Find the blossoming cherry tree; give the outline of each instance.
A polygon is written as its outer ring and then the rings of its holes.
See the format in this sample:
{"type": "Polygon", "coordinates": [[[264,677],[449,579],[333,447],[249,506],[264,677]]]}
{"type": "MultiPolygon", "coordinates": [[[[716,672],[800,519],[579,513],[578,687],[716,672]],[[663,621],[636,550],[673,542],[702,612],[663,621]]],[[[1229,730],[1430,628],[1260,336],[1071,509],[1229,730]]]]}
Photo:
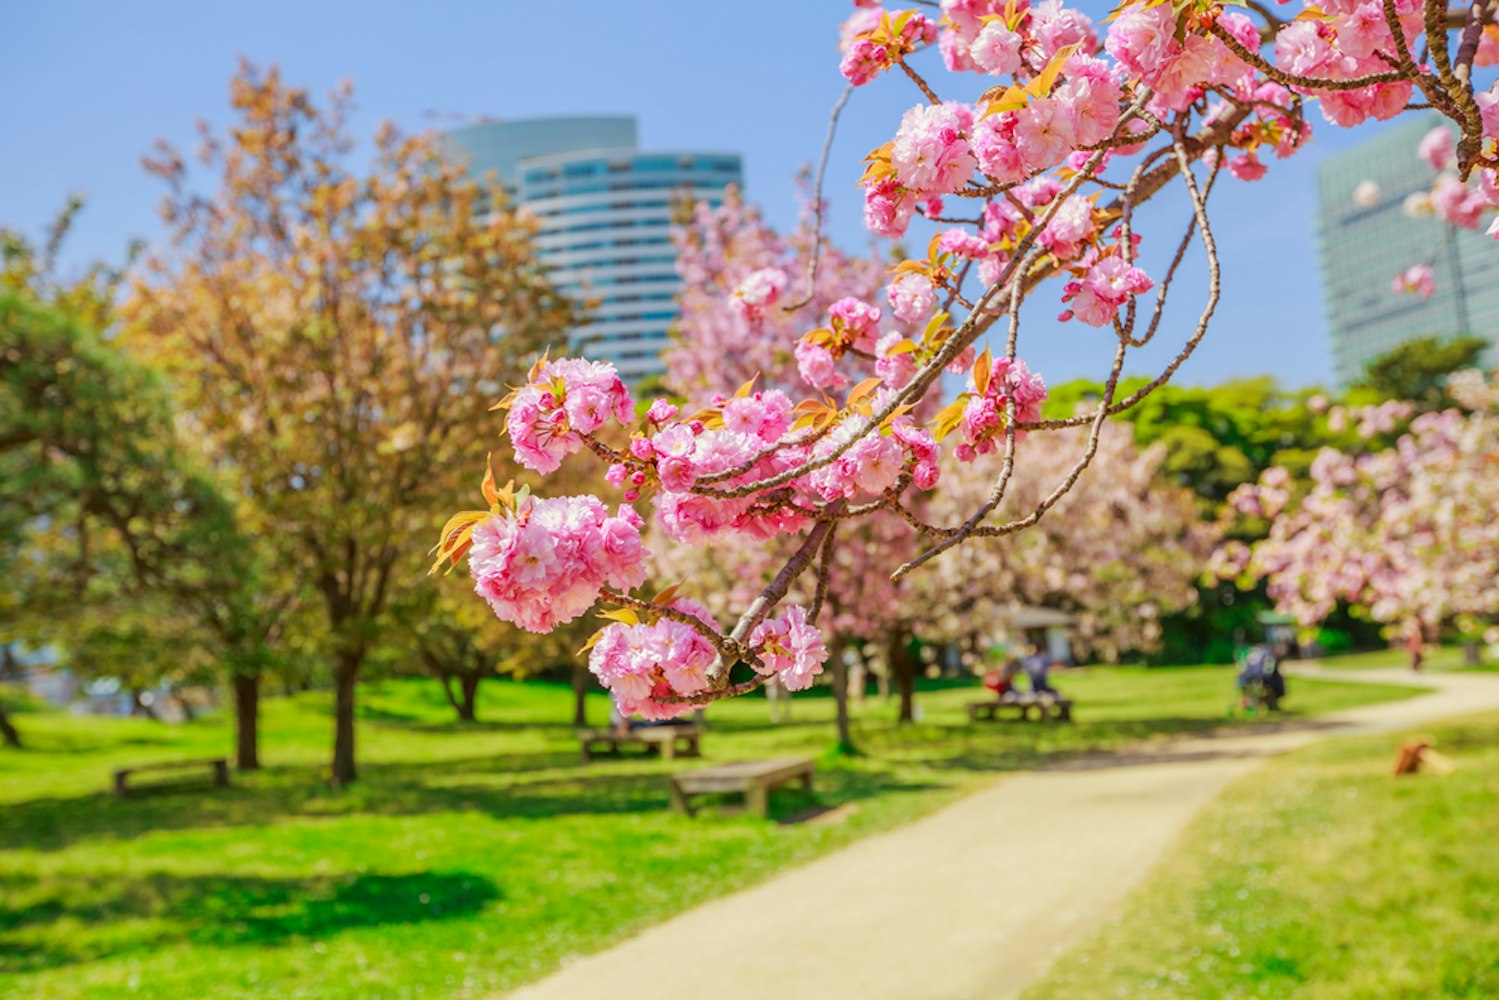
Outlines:
{"type": "Polygon", "coordinates": [[[776,347],[794,354],[807,392],[744,387],[684,410],[664,399],[634,401],[609,364],[544,358],[502,406],[516,459],[544,476],[574,452],[591,452],[620,501],[614,511],[595,497],[541,498],[486,486],[487,509],[454,518],[437,547],[440,565],[469,558],[477,589],[502,617],[531,629],[581,616],[595,598],[614,606],[590,653],[590,666],[624,707],[661,717],[752,689],[772,675],[804,687],[824,656],[815,606],[784,606],[794,580],[825,566],[837,525],[878,514],[894,514],[924,541],[923,551],[892,570],[898,578],[967,540],[1013,534],[1045,516],[1091,464],[1103,422],[1163,385],[1202,341],[1218,301],[1220,270],[1207,205],[1222,172],[1248,182],[1307,144],[1312,104],[1336,127],[1432,107],[1457,126],[1450,171],[1494,203],[1496,153],[1495,88],[1475,88],[1473,68],[1492,51],[1496,3],[1482,0],[1452,12],[1439,0],[1341,0],[1234,9],[1212,0],[1126,0],[1103,25],[1054,0],[956,0],[899,12],[862,0],[842,29],[841,70],[853,89],[905,79],[916,98],[886,143],[868,154],[862,184],[866,225],[877,234],[901,237],[918,215],[939,227],[924,254],[894,264],[881,301],[819,303],[816,256],[804,275],[772,270],[745,275],[729,307],[746,319],[800,320],[802,336],[776,347]],[[794,536],[797,542],[779,572],[731,623],[719,622],[677,591],[648,599],[630,592],[645,576],[639,519],[627,505],[647,500],[670,543],[697,546],[794,536]],[[1044,382],[1021,359],[1021,306],[1040,293],[1054,295],[1062,319],[1096,330],[1112,347],[1103,393],[1090,410],[1068,419],[1041,419],[1044,382]],[[1125,359],[1162,332],[1165,302],[1180,264],[1195,244],[1206,260],[1206,299],[1158,376],[1127,396],[1116,392],[1125,359]],[[1014,472],[1040,434],[1068,427],[1085,428],[1073,462],[1028,513],[993,524],[1014,472]],[[998,455],[998,467],[977,505],[957,524],[925,521],[913,499],[986,453],[998,455]],[[1153,276],[1142,267],[1136,209],[1171,190],[1185,200],[1189,220],[1153,276]],[[964,75],[990,83],[975,102],[943,98],[939,92],[964,75]],[[937,409],[944,371],[963,381],[958,398],[937,409]]]}

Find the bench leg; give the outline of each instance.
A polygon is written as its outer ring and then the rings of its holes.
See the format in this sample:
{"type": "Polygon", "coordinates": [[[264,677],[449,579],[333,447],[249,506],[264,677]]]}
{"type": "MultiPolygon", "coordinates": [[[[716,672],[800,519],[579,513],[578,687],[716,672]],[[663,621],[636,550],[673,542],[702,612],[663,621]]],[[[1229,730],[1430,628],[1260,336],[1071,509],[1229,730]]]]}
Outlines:
{"type": "Polygon", "coordinates": [[[690,817],[694,815],[693,810],[687,796],[674,780],[668,782],[669,786],[671,805],[673,810],[690,817]]]}
{"type": "Polygon", "coordinates": [[[813,773],[809,771],[802,775],[800,780],[803,788],[809,795],[814,792],[813,779],[813,773]]]}
{"type": "Polygon", "coordinates": [[[127,777],[126,773],[116,773],[114,776],[113,793],[118,798],[123,799],[128,796],[127,777]]]}
{"type": "Polygon", "coordinates": [[[227,761],[219,760],[213,763],[214,777],[214,782],[217,787],[229,787],[230,783],[227,761]]]}
{"type": "Polygon", "coordinates": [[[591,762],[591,756],[590,743],[584,742],[580,746],[581,761],[583,764],[587,764],[591,762]]]}
{"type": "Polygon", "coordinates": [[[666,760],[674,760],[676,753],[676,739],[674,735],[671,739],[658,744],[661,757],[666,760]]]}
{"type": "Polygon", "coordinates": [[[693,757],[701,757],[699,738],[696,736],[686,737],[687,746],[686,755],[693,757]]]}
{"type": "Polygon", "coordinates": [[[745,794],[747,809],[764,818],[768,818],[769,810],[769,791],[767,786],[763,784],[756,784],[747,789],[745,794]]]}

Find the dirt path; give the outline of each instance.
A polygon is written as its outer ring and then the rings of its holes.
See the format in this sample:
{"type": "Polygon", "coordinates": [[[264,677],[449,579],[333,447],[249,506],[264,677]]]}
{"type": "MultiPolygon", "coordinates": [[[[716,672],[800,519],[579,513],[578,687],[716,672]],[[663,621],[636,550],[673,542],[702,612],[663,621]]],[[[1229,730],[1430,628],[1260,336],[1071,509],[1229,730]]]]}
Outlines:
{"type": "Polygon", "coordinates": [[[1169,849],[1191,816],[1264,758],[1327,736],[1397,730],[1453,715],[1499,708],[1499,675],[1436,674],[1418,679],[1399,670],[1331,671],[1304,665],[1292,674],[1356,681],[1430,684],[1430,694],[1247,733],[1171,741],[1128,752],[1086,757],[1008,778],[920,821],[868,839],[739,893],[697,907],[605,952],[576,961],[551,977],[511,995],[514,1000],[629,1000],[666,997],[723,1000],[996,1000],[1014,995],[1106,918],[1169,849]]]}

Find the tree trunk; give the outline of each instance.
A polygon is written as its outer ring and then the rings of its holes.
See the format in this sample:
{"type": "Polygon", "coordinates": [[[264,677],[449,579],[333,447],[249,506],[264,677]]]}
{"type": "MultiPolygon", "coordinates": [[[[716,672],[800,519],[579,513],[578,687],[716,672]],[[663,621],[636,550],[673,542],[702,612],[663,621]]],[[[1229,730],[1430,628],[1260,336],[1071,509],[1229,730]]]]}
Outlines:
{"type": "Polygon", "coordinates": [[[482,676],[476,672],[460,674],[461,698],[457,706],[458,715],[461,721],[468,722],[476,722],[476,700],[477,692],[482,676]]]}
{"type": "Polygon", "coordinates": [[[771,723],[776,724],[790,721],[790,694],[776,678],[772,677],[764,686],[768,708],[769,719],[771,723]]]}
{"type": "Polygon", "coordinates": [[[236,732],[236,767],[243,771],[259,769],[258,748],[258,720],[260,685],[258,675],[235,673],[233,677],[233,691],[235,706],[236,732]]]}
{"type": "Polygon", "coordinates": [[[849,670],[845,658],[845,646],[836,643],[831,652],[832,668],[832,681],[835,704],[837,740],[839,750],[845,753],[853,752],[854,748],[851,732],[848,706],[849,684],[849,670]]]}
{"type": "Polygon", "coordinates": [[[335,724],[333,757],[331,767],[331,781],[338,788],[358,780],[355,753],[355,700],[357,679],[363,656],[356,651],[341,651],[336,654],[334,676],[334,720],[335,724]]]}
{"type": "Polygon", "coordinates": [[[572,675],[572,684],[575,696],[574,703],[573,725],[577,728],[587,728],[586,700],[591,674],[584,668],[575,666],[572,675]]]}
{"type": "Polygon", "coordinates": [[[19,749],[22,745],[19,733],[10,721],[3,705],[0,703],[0,737],[6,746],[19,749]]]}
{"type": "Polygon", "coordinates": [[[903,632],[891,632],[887,641],[887,660],[891,672],[894,676],[899,690],[899,708],[898,721],[902,724],[914,721],[914,687],[915,675],[914,664],[905,645],[903,632]]]}
{"type": "MultiPolygon", "coordinates": [[[[131,717],[143,716],[159,723],[160,718],[152,706],[145,702],[142,691],[138,689],[131,689],[130,693],[131,701],[131,717]]],[[[153,693],[153,702],[155,697],[153,693]]]]}
{"type": "Polygon", "coordinates": [[[1482,664],[1481,646],[1476,640],[1463,643],[1464,659],[1465,664],[1469,666],[1478,666],[1482,664]]]}

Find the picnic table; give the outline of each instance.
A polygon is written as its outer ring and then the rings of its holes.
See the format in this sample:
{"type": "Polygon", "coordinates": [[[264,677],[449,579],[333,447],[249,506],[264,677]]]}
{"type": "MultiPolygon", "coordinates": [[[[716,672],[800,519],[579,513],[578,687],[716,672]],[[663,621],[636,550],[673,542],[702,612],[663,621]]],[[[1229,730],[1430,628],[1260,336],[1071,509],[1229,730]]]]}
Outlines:
{"type": "Polygon", "coordinates": [[[212,768],[214,787],[228,787],[230,783],[227,760],[223,758],[205,758],[157,763],[119,769],[113,771],[113,793],[118,798],[127,798],[129,791],[128,782],[131,775],[145,772],[178,770],[202,767],[212,768]]]}
{"type": "Polygon", "coordinates": [[[809,758],[780,758],[767,760],[739,761],[670,775],[670,790],[673,809],[691,816],[694,812],[690,799],[694,795],[734,793],[743,795],[747,808],[763,817],[768,817],[769,791],[797,780],[809,794],[813,788],[814,762],[809,758]]]}
{"type": "Polygon", "coordinates": [[[1038,695],[1029,691],[1008,698],[973,702],[968,704],[967,709],[970,722],[987,721],[998,721],[1001,709],[1015,709],[1017,721],[1029,720],[1032,709],[1041,721],[1071,721],[1072,700],[1060,696],[1038,695]]]}
{"type": "Polygon", "coordinates": [[[615,755],[620,754],[622,746],[629,744],[643,745],[648,751],[653,749],[666,759],[673,759],[680,753],[685,756],[700,757],[700,729],[695,725],[640,726],[629,730],[603,729],[579,729],[582,761],[588,764],[597,753],[605,752],[615,755]]]}

